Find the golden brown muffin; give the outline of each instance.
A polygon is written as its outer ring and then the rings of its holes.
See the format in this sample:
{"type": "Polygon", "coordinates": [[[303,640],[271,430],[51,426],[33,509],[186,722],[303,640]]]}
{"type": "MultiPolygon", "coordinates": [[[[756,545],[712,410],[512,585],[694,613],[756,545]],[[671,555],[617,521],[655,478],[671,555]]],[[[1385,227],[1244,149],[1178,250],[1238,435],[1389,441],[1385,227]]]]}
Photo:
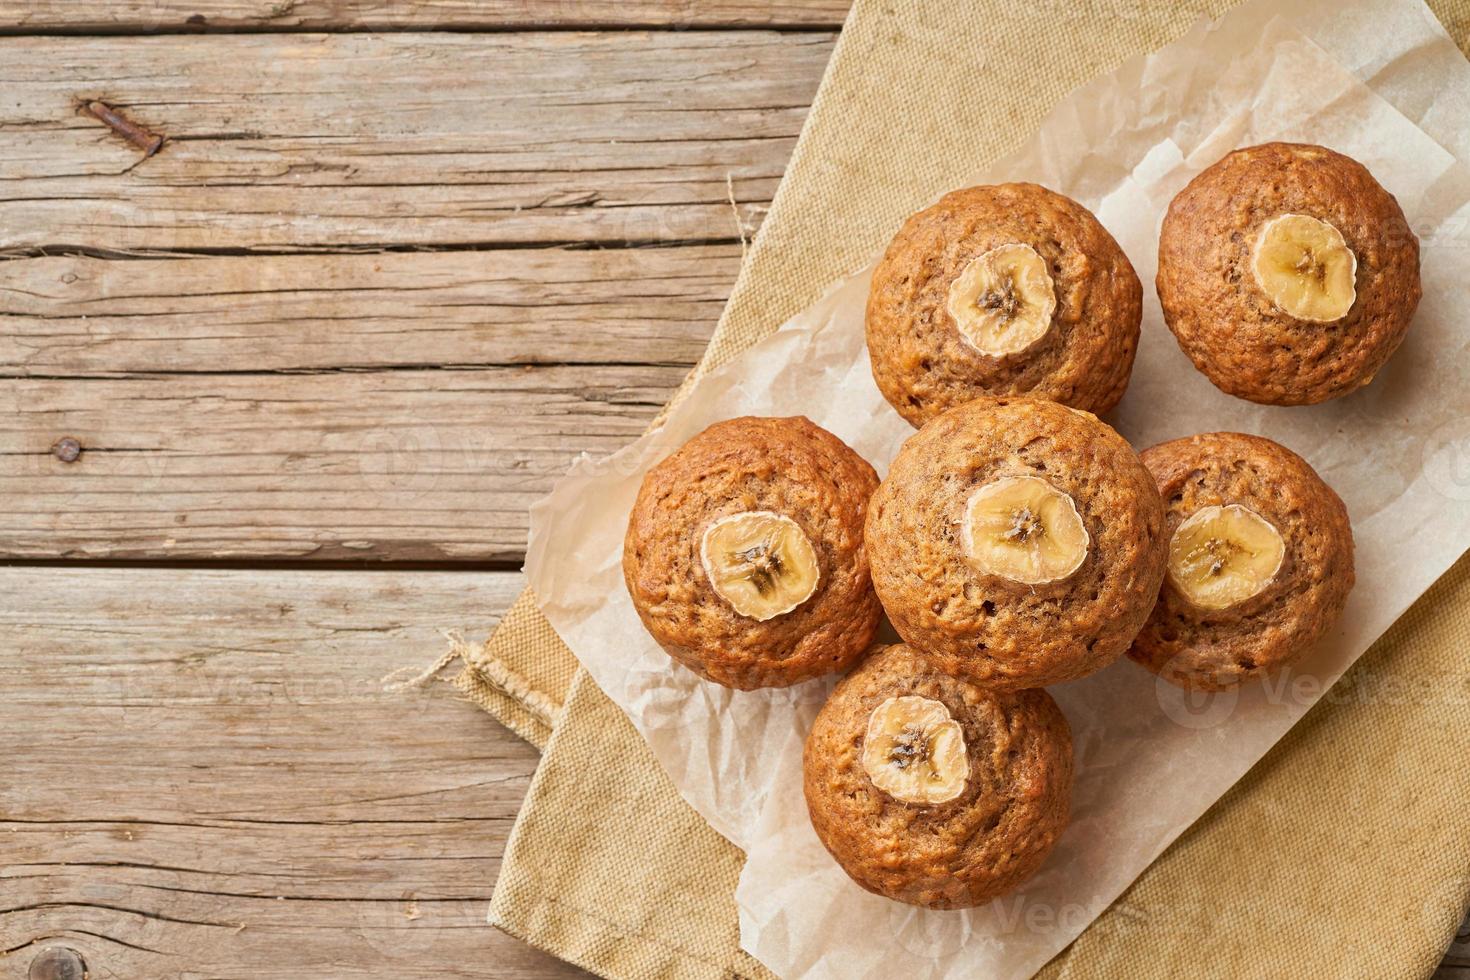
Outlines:
{"type": "Polygon", "coordinates": [[[804,790],[813,826],[828,851],[854,880],[868,890],[912,905],[942,909],[970,907],[1014,889],[1041,866],[1067,824],[1073,776],[1071,731],[1059,707],[1045,691],[994,692],[946,674],[909,647],[896,644],[875,653],[839,684],[818,715],[804,747],[804,790]]]}
{"type": "Polygon", "coordinates": [[[1100,669],[1122,655],[1148,616],[1164,574],[1163,506],[1149,472],[1123,438],[1093,416],[1050,402],[1032,399],[979,399],[940,415],[906,442],[870,504],[866,532],[875,588],[890,619],[904,641],[921,650],[946,671],[962,674],[988,687],[1009,689],[1035,687],[1076,678],[1100,669]]]}
{"type": "Polygon", "coordinates": [[[1235,151],[1196,176],[1172,201],[1162,225],[1156,286],[1166,322],[1195,366],[1223,391],[1258,403],[1284,405],[1311,404],[1341,396],[1368,384],[1402,342],[1421,296],[1418,243],[1397,202],[1356,160],[1317,145],[1270,143],[1235,151]]]}
{"type": "Polygon", "coordinates": [[[1156,607],[1128,653],[1132,659],[1178,686],[1199,690],[1222,690],[1279,668],[1301,656],[1337,622],[1354,582],[1353,535],[1345,505],[1305,460],[1270,439],[1237,433],[1210,433],[1171,441],[1146,449],[1141,456],[1156,479],[1165,501],[1169,556],[1168,574],[1156,607]]]}
{"type": "Polygon", "coordinates": [[[881,611],[872,589],[863,534],[867,502],[878,481],[874,469],[838,438],[806,419],[743,417],[712,425],[647,472],[631,514],[624,545],[623,570],[628,590],[646,628],[671,656],[709,680],[740,689],[788,685],[849,667],[872,643],[881,611]]]}
{"type": "Polygon", "coordinates": [[[885,397],[905,419],[917,426],[977,396],[1023,395],[1053,400],[1101,415],[1115,407],[1127,385],[1139,338],[1142,288],[1135,271],[1114,239],[1088,210],[1071,199],[1034,184],[1014,183],[957,190],[906,220],[873,274],[866,314],[867,341],[874,378],[885,397]]]}

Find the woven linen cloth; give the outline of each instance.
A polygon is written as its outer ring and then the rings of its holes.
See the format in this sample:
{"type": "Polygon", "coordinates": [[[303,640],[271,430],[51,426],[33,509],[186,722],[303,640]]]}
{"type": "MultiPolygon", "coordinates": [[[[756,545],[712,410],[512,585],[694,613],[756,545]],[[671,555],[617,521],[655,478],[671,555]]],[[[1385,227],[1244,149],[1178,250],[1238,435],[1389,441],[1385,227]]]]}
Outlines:
{"type": "MultiPolygon", "coordinates": [[[[1426,977],[1455,935],[1470,894],[1470,563],[1464,558],[1394,626],[1258,765],[1158,859],[1086,932],[1039,974],[1050,979],[1227,976],[1426,977]]],[[[778,192],[695,376],[734,357],[816,299],[828,284],[878,254],[902,219],[1016,146],[1067,91],[1126,59],[1173,40],[1202,16],[1219,16],[1230,0],[1155,5],[1135,0],[1049,0],[1013,5],[986,0],[858,0],[846,24],[778,192]]],[[[521,597],[483,648],[464,653],[460,690],[545,752],[507,847],[489,918],[501,929],[596,973],[613,978],[764,978],[771,974],[740,949],[733,895],[743,856],[685,805],[628,721],[578,667],[527,594],[521,597]]],[[[1463,50],[1470,46],[1470,0],[1438,0],[1429,4],[1463,50]]]]}

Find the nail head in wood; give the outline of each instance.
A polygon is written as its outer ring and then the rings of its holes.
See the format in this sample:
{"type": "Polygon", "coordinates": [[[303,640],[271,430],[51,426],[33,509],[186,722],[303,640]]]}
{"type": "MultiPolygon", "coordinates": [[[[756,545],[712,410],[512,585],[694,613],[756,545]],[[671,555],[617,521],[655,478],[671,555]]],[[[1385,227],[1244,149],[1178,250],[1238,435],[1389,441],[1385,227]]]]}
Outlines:
{"type": "Polygon", "coordinates": [[[52,452],[55,457],[63,462],[70,463],[76,461],[81,454],[82,448],[78,440],[72,437],[63,437],[53,445],[52,452]]]}
{"type": "Polygon", "coordinates": [[[143,150],[145,159],[157,152],[164,142],[164,137],[133,121],[111,106],[100,101],[92,100],[82,104],[82,111],[105,124],[115,133],[133,145],[143,150]]]}
{"type": "Polygon", "coordinates": [[[86,980],[87,974],[85,962],[77,951],[68,947],[52,946],[41,951],[31,962],[27,975],[27,980],[86,980]]]}

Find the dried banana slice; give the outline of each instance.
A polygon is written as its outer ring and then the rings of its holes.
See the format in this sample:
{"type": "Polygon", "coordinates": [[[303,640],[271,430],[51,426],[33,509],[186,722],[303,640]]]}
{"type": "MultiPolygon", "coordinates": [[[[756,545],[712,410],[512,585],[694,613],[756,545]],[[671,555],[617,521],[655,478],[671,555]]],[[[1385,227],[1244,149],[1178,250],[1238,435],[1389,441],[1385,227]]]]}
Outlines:
{"type": "Polygon", "coordinates": [[[1275,217],[1266,223],[1259,234],[1252,253],[1252,268],[1258,285],[1279,309],[1297,319],[1316,322],[1332,322],[1346,315],[1355,302],[1357,258],[1339,230],[1331,224],[1306,215],[1289,213],[1275,217]]]}
{"type": "Polygon", "coordinates": [[[999,357],[1024,351],[1043,337],[1049,329],[1057,305],[1053,281],[1044,258],[1031,247],[1023,244],[1007,244],[988,251],[970,261],[952,283],[948,294],[947,308],[965,341],[982,354],[999,357]]]}
{"type": "Polygon", "coordinates": [[[870,779],[880,790],[901,801],[920,804],[937,804],[953,799],[963,792],[967,782],[969,766],[962,728],[943,703],[918,696],[905,696],[886,699],[870,716],[862,752],[862,764],[870,779]]]}
{"type": "Polygon", "coordinates": [[[1202,507],[1182,523],[1171,538],[1168,557],[1168,575],[1173,586],[1193,605],[1210,610],[1224,609],[1257,595],[1269,585],[1281,568],[1285,553],[1284,541],[1275,527],[1254,511],[1238,504],[1202,507]]]}
{"type": "Polygon", "coordinates": [[[1025,584],[1037,585],[1059,581],[1075,573],[1086,559],[1091,540],[1072,498],[1041,478],[1028,476],[1000,478],[973,491],[967,503],[961,527],[962,545],[967,559],[977,570],[1025,584]]]}
{"type": "Polygon", "coordinates": [[[707,527],[701,542],[701,562],[714,590],[741,615],[760,621],[765,621],[792,611],[812,596],[819,582],[819,566],[816,552],[810,540],[798,524],[790,518],[770,511],[748,511],[722,518],[707,527]]]}

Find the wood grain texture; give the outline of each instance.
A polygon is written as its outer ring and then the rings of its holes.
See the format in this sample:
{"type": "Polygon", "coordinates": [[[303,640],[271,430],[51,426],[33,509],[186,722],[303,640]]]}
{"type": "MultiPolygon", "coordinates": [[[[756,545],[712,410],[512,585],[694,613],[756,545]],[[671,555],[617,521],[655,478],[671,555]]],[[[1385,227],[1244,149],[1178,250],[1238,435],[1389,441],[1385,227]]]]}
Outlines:
{"type": "Polygon", "coordinates": [[[29,558],[342,558],[518,561],[524,548],[527,509],[581,452],[610,453],[639,435],[697,358],[738,264],[739,246],[690,246],[679,248],[223,257],[135,260],[36,257],[0,265],[0,553],[29,558]],[[66,436],[78,440],[82,455],[68,464],[52,448],[66,436]]]}
{"type": "Polygon", "coordinates": [[[830,38],[739,31],[581,34],[0,39],[16,98],[0,109],[0,122],[17,137],[0,143],[11,260],[0,264],[0,556],[144,559],[364,558],[518,561],[525,545],[526,509],[579,452],[608,453],[638,435],[698,356],[738,265],[738,236],[754,231],[819,74],[830,38]],[[171,137],[150,159],[72,106],[75,97],[105,97],[136,121],[171,137]],[[601,236],[611,243],[709,238],[726,244],[588,249],[601,236]],[[577,248],[505,248],[478,238],[524,245],[544,234],[582,239],[577,248]],[[76,439],[82,456],[67,463],[51,452],[60,438],[76,439]],[[56,244],[104,257],[38,255],[56,244]]]}
{"type": "Polygon", "coordinates": [[[419,667],[440,648],[439,627],[463,627],[471,638],[482,637],[522,586],[516,574],[0,568],[0,647],[7,655],[0,719],[7,746],[0,806],[0,976],[21,978],[40,949],[57,943],[81,950],[94,978],[240,977],[288,980],[311,976],[536,980],[583,975],[487,927],[484,918],[504,843],[535,764],[535,752],[441,683],[402,695],[385,693],[381,678],[400,667],[419,667]]]}
{"type": "Polygon", "coordinates": [[[252,35],[0,39],[0,74],[7,94],[0,107],[1,248],[16,252],[89,250],[242,251],[483,245],[489,243],[710,241],[738,238],[729,197],[751,221],[773,194],[832,45],[833,34],[740,31],[626,31],[609,33],[252,35]],[[83,100],[100,100],[167,139],[151,158],[76,107],[83,100]]]}
{"type": "Polygon", "coordinates": [[[0,376],[84,378],[147,372],[187,373],[369,370],[420,367],[491,367],[561,363],[595,367],[610,364],[689,365],[699,358],[739,266],[738,244],[632,249],[547,249],[114,260],[80,257],[45,257],[0,262],[0,376]]]}
{"type": "Polygon", "coordinates": [[[838,27],[849,7],[846,0],[483,0],[132,0],[115,3],[78,3],[74,0],[8,0],[0,5],[0,28],[20,33],[41,33],[59,30],[86,32],[301,30],[501,30],[547,26],[680,28],[726,26],[838,27]]]}
{"type": "Polygon", "coordinates": [[[292,375],[210,374],[94,380],[19,379],[0,388],[0,496],[9,530],[4,548],[11,556],[86,558],[316,558],[517,560],[524,547],[527,509],[581,452],[608,454],[639,435],[686,372],[679,366],[615,365],[594,373],[568,366],[292,375]],[[74,437],[83,448],[79,459],[63,463],[49,448],[61,437],[74,437]]]}

